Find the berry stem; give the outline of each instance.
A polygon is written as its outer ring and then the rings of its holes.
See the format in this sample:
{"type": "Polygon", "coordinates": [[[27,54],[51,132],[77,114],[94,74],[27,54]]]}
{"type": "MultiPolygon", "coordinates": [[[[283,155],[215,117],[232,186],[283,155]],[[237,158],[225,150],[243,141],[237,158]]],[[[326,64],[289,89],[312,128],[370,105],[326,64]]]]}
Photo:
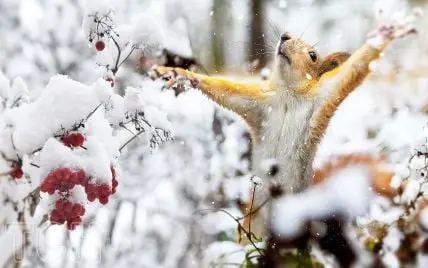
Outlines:
{"type": "Polygon", "coordinates": [[[122,151],[126,146],[140,135],[146,131],[144,129],[142,130],[137,133],[127,141],[120,147],[119,152],[123,152],[122,151]]]}
{"type": "Polygon", "coordinates": [[[85,120],[85,123],[99,108],[100,107],[101,107],[103,103],[100,103],[94,110],[89,113],[85,120]]]}

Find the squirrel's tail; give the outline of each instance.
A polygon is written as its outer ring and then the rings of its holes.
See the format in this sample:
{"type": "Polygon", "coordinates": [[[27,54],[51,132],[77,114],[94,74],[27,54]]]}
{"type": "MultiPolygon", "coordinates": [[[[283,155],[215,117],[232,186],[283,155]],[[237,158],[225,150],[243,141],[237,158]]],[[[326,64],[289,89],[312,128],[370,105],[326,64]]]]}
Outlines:
{"type": "Polygon", "coordinates": [[[322,183],[340,172],[344,171],[351,168],[368,168],[372,187],[375,192],[381,195],[391,197],[397,194],[398,189],[393,188],[390,184],[394,174],[385,161],[381,158],[366,154],[352,154],[340,156],[327,162],[320,168],[315,170],[313,176],[313,183],[316,184],[322,183]]]}

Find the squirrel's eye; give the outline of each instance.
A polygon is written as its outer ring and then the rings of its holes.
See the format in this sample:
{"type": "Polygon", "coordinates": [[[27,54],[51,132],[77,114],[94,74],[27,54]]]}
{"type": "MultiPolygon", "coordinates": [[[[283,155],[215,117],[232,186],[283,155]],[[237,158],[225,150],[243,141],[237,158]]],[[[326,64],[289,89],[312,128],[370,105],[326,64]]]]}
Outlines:
{"type": "Polygon", "coordinates": [[[312,61],[315,62],[317,61],[317,54],[315,52],[311,51],[310,53],[309,51],[309,55],[312,61]]]}

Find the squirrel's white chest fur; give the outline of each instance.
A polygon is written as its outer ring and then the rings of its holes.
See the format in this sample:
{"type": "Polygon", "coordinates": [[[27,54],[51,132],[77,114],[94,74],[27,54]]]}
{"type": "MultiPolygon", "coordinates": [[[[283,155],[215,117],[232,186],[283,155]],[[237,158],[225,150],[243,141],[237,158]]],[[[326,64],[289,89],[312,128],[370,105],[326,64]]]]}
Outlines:
{"type": "Polygon", "coordinates": [[[308,185],[312,171],[311,166],[313,155],[305,149],[305,144],[309,131],[309,125],[314,111],[315,101],[296,96],[292,93],[285,92],[280,93],[273,97],[269,105],[266,106],[264,112],[264,119],[261,129],[260,141],[256,143],[253,149],[253,165],[255,173],[266,182],[266,180],[279,183],[285,192],[295,192],[300,190],[308,185]],[[268,160],[274,160],[279,170],[277,174],[272,177],[267,174],[264,164],[268,160]]]}

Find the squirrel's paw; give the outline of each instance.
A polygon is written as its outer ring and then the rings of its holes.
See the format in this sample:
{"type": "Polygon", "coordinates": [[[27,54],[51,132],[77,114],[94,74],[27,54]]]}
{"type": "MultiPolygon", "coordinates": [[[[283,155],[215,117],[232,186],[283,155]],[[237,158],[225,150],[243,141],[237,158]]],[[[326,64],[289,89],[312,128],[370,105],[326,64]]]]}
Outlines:
{"type": "Polygon", "coordinates": [[[190,72],[180,68],[176,68],[160,66],[161,67],[156,67],[152,68],[149,72],[149,77],[154,80],[160,79],[164,80],[168,82],[167,86],[173,88],[191,87],[194,88],[198,86],[199,80],[193,77],[190,72]]]}
{"type": "Polygon", "coordinates": [[[396,13],[392,16],[386,16],[383,10],[379,10],[377,14],[377,20],[379,21],[379,25],[376,30],[369,33],[367,39],[367,43],[373,46],[373,47],[380,48],[386,44],[386,43],[395,39],[404,37],[413,34],[417,33],[416,27],[413,24],[415,20],[423,14],[422,10],[418,8],[413,10],[412,15],[406,15],[402,12],[396,13]]]}

